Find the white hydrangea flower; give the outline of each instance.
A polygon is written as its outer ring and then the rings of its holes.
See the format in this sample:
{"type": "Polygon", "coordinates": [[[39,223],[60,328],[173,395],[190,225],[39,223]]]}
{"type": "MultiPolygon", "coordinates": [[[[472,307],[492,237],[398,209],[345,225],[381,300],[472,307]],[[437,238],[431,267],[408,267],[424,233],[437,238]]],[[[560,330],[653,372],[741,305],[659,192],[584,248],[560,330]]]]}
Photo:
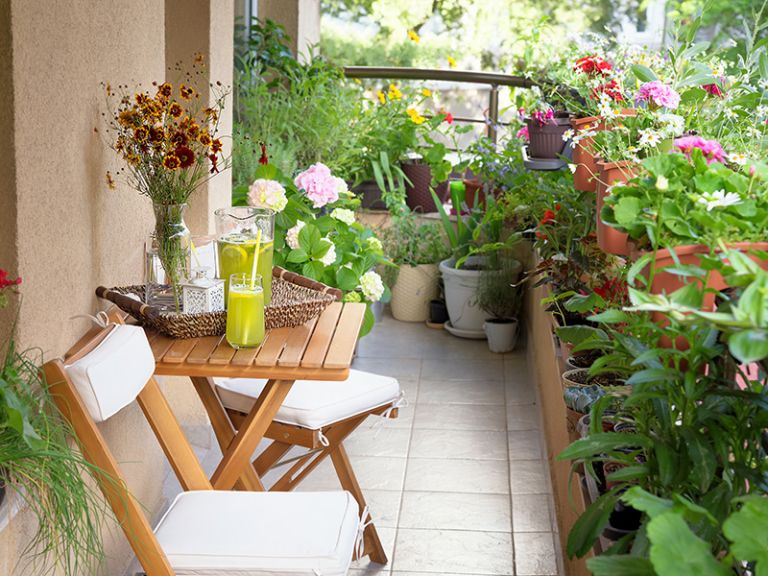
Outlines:
{"type": "Polygon", "coordinates": [[[336,189],[339,196],[345,195],[349,193],[347,182],[342,178],[338,177],[334,177],[336,185],[336,189]]]}
{"type": "Polygon", "coordinates": [[[659,115],[658,120],[661,125],[661,131],[665,137],[677,137],[683,134],[685,130],[685,119],[680,115],[669,113],[659,115]]]}
{"type": "Polygon", "coordinates": [[[286,234],[286,243],[290,248],[294,250],[300,248],[299,241],[299,233],[306,224],[304,221],[297,221],[296,225],[289,229],[286,234]]]}
{"type": "Polygon", "coordinates": [[[667,178],[663,175],[659,175],[657,178],[655,185],[656,189],[660,191],[664,191],[668,190],[669,186],[669,182],[667,178]]]}
{"type": "Polygon", "coordinates": [[[288,201],[284,187],[278,182],[274,180],[264,179],[257,179],[249,186],[248,201],[249,205],[260,208],[265,208],[280,212],[285,209],[288,201]]]}
{"type": "Polygon", "coordinates": [[[347,209],[339,208],[335,208],[330,214],[331,217],[344,223],[348,225],[352,225],[355,221],[355,216],[354,211],[347,209]]]}
{"type": "Polygon", "coordinates": [[[329,248],[325,255],[318,260],[326,266],[330,266],[334,264],[337,256],[335,246],[330,239],[326,238],[324,240],[330,244],[329,248]]]}
{"type": "Polygon", "coordinates": [[[372,250],[378,252],[383,252],[383,246],[381,242],[377,237],[371,236],[366,241],[367,247],[372,250]]]}
{"type": "Polygon", "coordinates": [[[378,302],[384,293],[384,285],[382,279],[376,272],[371,270],[362,275],[360,279],[360,283],[359,287],[367,300],[371,302],[378,302]]]}
{"type": "Polygon", "coordinates": [[[710,193],[703,193],[696,198],[696,202],[705,206],[708,212],[717,207],[726,207],[739,204],[742,200],[740,194],[732,192],[727,192],[723,189],[710,193]]]}

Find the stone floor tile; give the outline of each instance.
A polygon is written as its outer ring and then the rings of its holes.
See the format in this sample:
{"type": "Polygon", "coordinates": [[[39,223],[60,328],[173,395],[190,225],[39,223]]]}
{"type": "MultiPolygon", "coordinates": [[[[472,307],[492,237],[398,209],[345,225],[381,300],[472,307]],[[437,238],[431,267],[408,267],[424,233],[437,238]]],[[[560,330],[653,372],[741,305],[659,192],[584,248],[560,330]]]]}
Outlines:
{"type": "Polygon", "coordinates": [[[538,494],[551,491],[551,485],[546,464],[544,460],[510,460],[510,486],[512,494],[538,494]]]}
{"type": "Polygon", "coordinates": [[[356,357],[352,365],[354,369],[397,378],[402,383],[405,381],[418,381],[421,373],[421,359],[415,358],[403,358],[399,359],[395,362],[388,358],[364,357],[356,357]]]}
{"type": "Polygon", "coordinates": [[[525,532],[551,532],[550,507],[551,496],[547,494],[516,494],[512,496],[512,525],[514,533],[525,532]]]}
{"type": "Polygon", "coordinates": [[[507,429],[511,431],[520,430],[538,430],[540,427],[539,406],[532,403],[530,404],[511,404],[506,407],[507,419],[507,429]]]}
{"type": "Polygon", "coordinates": [[[509,443],[509,456],[510,460],[534,460],[543,458],[542,447],[542,439],[540,431],[536,430],[526,430],[522,431],[511,431],[508,433],[509,443]]]}
{"type": "Polygon", "coordinates": [[[399,528],[397,536],[396,553],[392,570],[441,573],[454,572],[487,575],[512,575],[513,569],[512,535],[508,533],[463,531],[457,530],[424,530],[399,528]]]}
{"type": "Polygon", "coordinates": [[[392,568],[393,563],[395,542],[397,530],[393,528],[377,527],[377,532],[382,543],[389,562],[385,565],[378,564],[370,561],[368,557],[364,557],[351,563],[350,570],[360,570],[359,574],[366,574],[380,576],[389,574],[392,568]]]}
{"type": "Polygon", "coordinates": [[[456,430],[452,431],[438,430],[427,430],[414,428],[409,453],[410,458],[478,459],[483,460],[507,460],[507,445],[506,432],[500,431],[490,431],[456,430]]]}
{"type": "Polygon", "coordinates": [[[410,429],[395,428],[387,426],[388,422],[384,422],[378,426],[370,427],[363,424],[344,441],[345,448],[350,456],[368,456],[407,457],[411,431],[410,429]]]}
{"type": "Polygon", "coordinates": [[[414,421],[414,428],[418,429],[451,430],[491,430],[502,431],[506,430],[506,417],[507,411],[504,406],[461,404],[429,404],[421,403],[416,407],[414,421]]]}
{"type": "Polygon", "coordinates": [[[511,502],[509,496],[497,494],[460,493],[442,492],[404,492],[401,515],[399,521],[399,528],[437,529],[504,532],[511,532],[511,502]]]}
{"type": "Polygon", "coordinates": [[[502,360],[472,360],[458,359],[454,357],[447,356],[439,359],[425,359],[422,363],[422,379],[439,380],[466,380],[470,381],[487,380],[504,381],[504,364],[502,360]]]}
{"type": "Polygon", "coordinates": [[[423,491],[466,492],[508,494],[509,489],[508,476],[508,465],[505,461],[485,460],[452,460],[430,459],[409,459],[406,476],[405,489],[409,491],[423,491]]]}
{"type": "Polygon", "coordinates": [[[554,543],[554,536],[551,532],[535,533],[526,533],[516,532],[514,536],[516,576],[557,576],[558,572],[554,543]]]}
{"type": "Polygon", "coordinates": [[[504,383],[498,381],[488,380],[465,381],[455,380],[433,380],[423,377],[419,384],[418,403],[445,404],[459,404],[504,405],[505,399],[504,383]]]}

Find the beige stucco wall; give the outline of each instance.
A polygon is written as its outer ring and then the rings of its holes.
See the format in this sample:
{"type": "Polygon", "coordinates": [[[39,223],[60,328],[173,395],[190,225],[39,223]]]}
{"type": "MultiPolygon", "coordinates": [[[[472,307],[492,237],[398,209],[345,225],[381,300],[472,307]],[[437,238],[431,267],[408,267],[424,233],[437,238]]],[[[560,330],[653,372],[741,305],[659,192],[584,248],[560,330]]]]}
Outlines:
{"type": "Polygon", "coordinates": [[[319,43],[320,39],[320,0],[258,0],[258,17],[263,20],[270,19],[282,24],[291,38],[291,50],[302,59],[309,55],[311,47],[319,43]]]}
{"type": "MultiPolygon", "coordinates": [[[[40,347],[48,359],[62,354],[88,324],[71,316],[94,312],[99,305],[92,292],[97,285],[116,285],[136,282],[142,277],[143,241],[153,224],[149,202],[121,182],[116,190],[107,189],[104,172],[119,165],[95,128],[101,124],[105,101],[101,82],[148,85],[165,77],[166,29],[164,0],[0,0],[0,179],[0,266],[22,274],[24,299],[17,336],[22,345],[40,347]]],[[[123,470],[130,488],[153,517],[163,508],[162,485],[165,460],[139,410],[135,406],[125,410],[100,427],[123,470]]],[[[184,43],[187,34],[197,37],[196,20],[202,18],[206,31],[216,29],[216,44],[208,42],[202,51],[211,53],[220,80],[231,82],[232,0],[209,0],[216,10],[185,9],[184,33],[168,35],[171,42],[184,43]]],[[[0,534],[0,574],[10,576],[32,522],[22,510],[0,534]]],[[[91,576],[119,576],[124,574],[132,556],[121,530],[113,528],[104,535],[109,557],[102,572],[91,576]]],[[[216,205],[226,204],[229,197],[229,176],[222,176],[203,194],[192,232],[210,229],[202,214],[216,205]]],[[[184,423],[205,420],[189,385],[166,383],[173,388],[172,401],[184,423]]],[[[0,316],[0,339],[8,320],[0,316]]]]}

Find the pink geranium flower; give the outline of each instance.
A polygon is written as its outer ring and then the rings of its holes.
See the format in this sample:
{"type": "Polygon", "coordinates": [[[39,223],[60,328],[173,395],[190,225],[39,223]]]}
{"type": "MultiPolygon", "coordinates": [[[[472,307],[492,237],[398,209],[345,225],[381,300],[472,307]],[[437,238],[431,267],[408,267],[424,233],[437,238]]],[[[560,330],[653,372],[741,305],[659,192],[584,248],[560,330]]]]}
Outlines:
{"type": "Polygon", "coordinates": [[[333,202],[337,201],[339,196],[339,184],[338,179],[333,176],[329,168],[321,163],[316,163],[295,177],[295,184],[300,190],[303,189],[315,208],[319,208],[333,202]]]}
{"type": "Polygon", "coordinates": [[[685,136],[674,141],[674,146],[684,154],[689,157],[694,149],[700,149],[708,164],[716,161],[723,163],[726,157],[725,153],[721,145],[716,140],[706,140],[698,136],[685,136]]]}
{"type": "Polygon", "coordinates": [[[680,101],[680,95],[672,88],[657,80],[645,83],[640,88],[635,98],[636,104],[645,103],[651,106],[662,107],[672,110],[676,109],[679,105],[680,101]]]}
{"type": "Polygon", "coordinates": [[[527,126],[524,126],[518,130],[516,134],[516,137],[523,140],[528,141],[529,139],[529,131],[527,126]]]}

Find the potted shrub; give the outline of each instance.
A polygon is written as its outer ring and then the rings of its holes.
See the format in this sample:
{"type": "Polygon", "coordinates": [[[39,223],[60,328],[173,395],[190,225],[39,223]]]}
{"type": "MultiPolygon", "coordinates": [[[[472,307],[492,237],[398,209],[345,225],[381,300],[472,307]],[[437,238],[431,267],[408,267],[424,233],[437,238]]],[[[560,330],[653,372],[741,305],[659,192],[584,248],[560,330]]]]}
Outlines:
{"type": "MultiPolygon", "coordinates": [[[[16,498],[37,519],[34,531],[24,544],[24,555],[39,574],[55,571],[70,576],[96,573],[104,556],[100,531],[105,505],[84,478],[85,471],[95,472],[92,467],[74,446],[70,427],[58,411],[43,382],[37,354],[18,350],[12,333],[3,348],[0,360],[0,476],[10,497],[16,498]]],[[[21,281],[10,279],[4,270],[0,270],[0,308],[4,308],[21,281]]]]}
{"type": "Polygon", "coordinates": [[[504,227],[504,212],[492,197],[487,198],[484,208],[474,207],[468,210],[465,199],[465,187],[463,181],[452,181],[449,188],[455,217],[454,223],[434,193],[432,192],[451,251],[451,257],[440,262],[439,269],[443,278],[445,295],[450,321],[446,326],[448,330],[461,337],[484,339],[486,335],[482,328],[487,314],[478,305],[477,297],[482,271],[498,269],[498,253],[512,246],[520,236],[504,227]]]}
{"type": "Polygon", "coordinates": [[[397,268],[389,267],[385,270],[388,282],[392,286],[390,303],[392,314],[396,320],[411,322],[424,322],[430,318],[430,301],[437,298],[439,275],[437,263],[449,255],[450,252],[438,223],[420,223],[416,215],[406,207],[402,207],[401,211],[393,217],[392,224],[382,232],[382,240],[385,254],[397,268]]]}
{"type": "Polygon", "coordinates": [[[503,257],[499,259],[499,270],[486,270],[481,274],[478,295],[478,304],[480,308],[492,316],[483,323],[483,328],[487,337],[489,349],[495,353],[504,353],[512,351],[516,344],[519,327],[518,317],[521,301],[520,289],[515,285],[519,278],[522,266],[519,261],[503,257]]]}

